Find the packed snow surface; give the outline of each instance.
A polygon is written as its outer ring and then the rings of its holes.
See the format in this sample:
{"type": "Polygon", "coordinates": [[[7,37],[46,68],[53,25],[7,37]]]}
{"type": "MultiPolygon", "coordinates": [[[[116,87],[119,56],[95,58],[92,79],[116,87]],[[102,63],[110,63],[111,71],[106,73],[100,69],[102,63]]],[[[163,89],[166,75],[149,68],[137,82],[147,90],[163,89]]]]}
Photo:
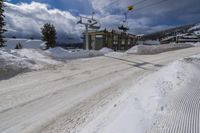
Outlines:
{"type": "MultiPolygon", "coordinates": [[[[94,132],[99,133],[131,133],[135,132],[140,133],[145,133],[148,131],[152,133],[158,133],[163,132],[164,128],[154,127],[154,123],[159,124],[160,123],[156,121],[163,116],[168,117],[168,110],[169,102],[174,94],[185,89],[190,90],[187,86],[192,86],[196,85],[196,86],[199,91],[199,83],[192,79],[200,80],[199,76],[200,72],[200,55],[185,58],[174,62],[154,73],[147,76],[141,80],[137,83],[131,86],[131,90],[127,92],[119,98],[117,102],[115,102],[115,107],[111,109],[107,112],[107,117],[103,124],[100,122],[103,115],[99,118],[97,118],[97,121],[91,122],[84,132],[85,133],[96,131],[94,132]]],[[[174,123],[170,126],[176,125],[180,119],[176,118],[177,123],[172,122],[172,120],[168,119],[168,123],[174,123]]],[[[170,127],[167,127],[169,125],[165,125],[166,121],[163,120],[162,127],[166,127],[170,130],[170,127]]],[[[192,127],[188,127],[188,129],[193,130],[192,127]]],[[[186,127],[188,125],[182,125],[184,126],[180,128],[186,127]]],[[[175,127],[173,132],[177,131],[175,127]]],[[[198,118],[193,114],[194,118],[198,118]]],[[[184,113],[182,117],[184,118],[184,113]]],[[[179,111],[179,108],[176,109],[179,111]]],[[[187,122],[183,123],[187,124],[187,122]]]]}
{"type": "Polygon", "coordinates": [[[103,53],[104,54],[111,53],[109,52],[114,52],[114,50],[106,47],[103,48],[99,50],[99,51],[103,53]]]}
{"type": "Polygon", "coordinates": [[[155,45],[137,45],[133,47],[126,51],[126,53],[131,54],[154,54],[164,52],[166,51],[179,49],[184,48],[192,47],[192,45],[191,44],[181,43],[177,43],[175,44],[171,44],[155,45]]]}
{"type": "MultiPolygon", "coordinates": [[[[199,74],[198,57],[187,58],[176,62],[162,69],[162,67],[173,61],[196,54],[200,54],[200,47],[192,47],[192,48],[170,51],[154,55],[148,55],[116,54],[116,52],[109,53],[108,55],[95,58],[91,58],[75,60],[69,62],[60,67],[56,67],[53,69],[49,69],[42,71],[35,71],[19,75],[9,79],[0,81],[0,132],[5,133],[27,133],[31,132],[36,133],[102,133],[111,132],[109,133],[121,132],[142,132],[149,127],[161,116],[167,112],[169,106],[168,99],[171,99],[171,94],[175,94],[179,98],[183,95],[177,95],[176,91],[183,90],[178,86],[184,86],[184,83],[190,83],[198,88],[191,89],[198,92],[199,74]],[[193,79],[188,78],[192,75],[193,79]],[[193,72],[197,72],[195,76],[193,72]]],[[[190,112],[186,113],[190,116],[196,114],[191,120],[196,120],[195,124],[198,128],[199,117],[198,117],[199,108],[197,107],[196,113],[190,112]]],[[[197,101],[194,105],[185,107],[192,109],[199,105],[198,96],[197,101]]],[[[190,123],[189,117],[182,117],[184,123],[190,123]]],[[[189,93],[191,87],[184,87],[189,93]]],[[[193,101],[193,95],[187,98],[193,101]]],[[[184,127],[192,127],[190,125],[184,127]]],[[[174,126],[178,127],[176,123],[174,126]]]]}

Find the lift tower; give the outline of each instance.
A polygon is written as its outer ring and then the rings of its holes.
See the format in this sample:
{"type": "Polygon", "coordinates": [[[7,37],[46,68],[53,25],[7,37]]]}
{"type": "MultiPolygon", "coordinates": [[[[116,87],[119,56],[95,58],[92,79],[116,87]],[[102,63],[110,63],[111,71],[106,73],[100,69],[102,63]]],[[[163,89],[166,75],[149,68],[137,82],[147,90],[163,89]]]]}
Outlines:
{"type": "Polygon", "coordinates": [[[99,22],[95,19],[93,17],[94,13],[93,13],[91,18],[82,16],[80,16],[80,20],[76,23],[79,24],[85,25],[85,35],[86,39],[85,37],[86,41],[86,50],[89,50],[89,37],[88,33],[89,29],[91,29],[96,30],[101,28],[99,27],[101,27],[99,22]]]}

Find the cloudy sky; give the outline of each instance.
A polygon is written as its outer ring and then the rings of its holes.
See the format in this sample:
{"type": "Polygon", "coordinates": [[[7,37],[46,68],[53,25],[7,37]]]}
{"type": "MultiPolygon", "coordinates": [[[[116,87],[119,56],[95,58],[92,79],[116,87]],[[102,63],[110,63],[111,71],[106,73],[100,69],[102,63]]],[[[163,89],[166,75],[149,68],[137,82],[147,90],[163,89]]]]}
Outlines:
{"type": "Polygon", "coordinates": [[[85,27],[76,24],[79,15],[90,16],[92,12],[95,12],[95,17],[101,24],[102,28],[112,29],[116,29],[122,22],[124,18],[124,14],[127,10],[127,5],[135,5],[135,10],[128,13],[128,24],[130,28],[130,32],[134,34],[145,34],[175,26],[185,24],[200,22],[200,0],[34,0],[36,1],[28,0],[9,0],[6,2],[5,13],[6,19],[8,32],[5,34],[8,36],[25,37],[29,37],[40,38],[40,29],[43,24],[48,22],[54,24],[56,28],[58,33],[58,37],[60,41],[71,40],[72,37],[76,41],[80,41],[79,38],[85,27]]]}

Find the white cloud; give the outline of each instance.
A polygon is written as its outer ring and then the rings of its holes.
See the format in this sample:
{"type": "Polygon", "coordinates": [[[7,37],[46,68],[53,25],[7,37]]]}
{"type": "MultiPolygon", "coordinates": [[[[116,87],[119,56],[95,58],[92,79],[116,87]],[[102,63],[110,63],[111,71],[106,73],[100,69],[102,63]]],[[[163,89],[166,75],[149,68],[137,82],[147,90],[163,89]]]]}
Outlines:
{"type": "MultiPolygon", "coordinates": [[[[78,19],[73,14],[68,11],[62,11],[58,9],[53,9],[47,4],[37,2],[33,2],[29,4],[25,3],[17,4],[6,3],[6,12],[5,12],[8,30],[7,35],[15,36],[19,35],[24,37],[28,37],[34,35],[40,35],[40,29],[43,24],[48,22],[54,24],[61,39],[67,38],[67,35],[75,36],[77,40],[79,35],[80,36],[84,29],[84,26],[78,25],[76,23],[78,19]]],[[[142,10],[137,10],[138,8],[143,7],[150,4],[161,0],[144,0],[144,2],[136,6],[136,10],[129,13],[128,18],[129,25],[131,33],[136,34],[140,34],[152,32],[164,29],[170,27],[175,23],[190,23],[198,20],[200,8],[198,7],[199,3],[200,5],[199,0],[167,0],[163,3],[152,7],[148,7],[142,10]]],[[[88,10],[91,5],[96,12],[95,18],[97,18],[101,24],[102,28],[113,29],[117,29],[120,25],[124,18],[123,14],[126,9],[128,5],[136,3],[143,0],[95,0],[86,0],[89,1],[88,6],[82,4],[81,6],[88,10]]],[[[85,0],[76,0],[80,2],[78,6],[85,0]]],[[[80,12],[73,9],[70,10],[73,12],[80,12]]],[[[61,0],[61,2],[66,2],[65,0],[61,0]]]]}
{"type": "Polygon", "coordinates": [[[81,29],[76,26],[77,18],[67,11],[63,11],[56,9],[52,9],[46,4],[36,2],[32,2],[29,4],[25,3],[21,3],[16,5],[10,3],[6,3],[6,10],[5,14],[6,18],[8,32],[6,33],[9,35],[14,35],[18,36],[27,37],[34,35],[40,35],[40,29],[44,23],[50,23],[54,24],[57,30],[58,34],[58,37],[60,34],[60,39],[63,39],[63,36],[72,35],[76,35],[80,34],[81,29]]]}

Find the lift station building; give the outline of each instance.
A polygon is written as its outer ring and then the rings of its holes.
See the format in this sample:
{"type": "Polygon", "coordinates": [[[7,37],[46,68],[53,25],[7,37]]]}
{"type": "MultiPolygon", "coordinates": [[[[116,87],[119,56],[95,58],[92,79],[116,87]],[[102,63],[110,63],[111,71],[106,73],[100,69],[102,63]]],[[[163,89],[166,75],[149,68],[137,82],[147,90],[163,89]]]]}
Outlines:
{"type": "MultiPolygon", "coordinates": [[[[112,49],[116,51],[117,50],[126,50],[136,45],[137,39],[136,35],[115,30],[110,31],[106,30],[103,30],[99,31],[91,31],[88,33],[89,43],[89,49],[98,50],[104,47],[107,47],[112,49]]],[[[84,46],[82,47],[86,48],[86,46],[85,33],[83,33],[84,46]]]]}

